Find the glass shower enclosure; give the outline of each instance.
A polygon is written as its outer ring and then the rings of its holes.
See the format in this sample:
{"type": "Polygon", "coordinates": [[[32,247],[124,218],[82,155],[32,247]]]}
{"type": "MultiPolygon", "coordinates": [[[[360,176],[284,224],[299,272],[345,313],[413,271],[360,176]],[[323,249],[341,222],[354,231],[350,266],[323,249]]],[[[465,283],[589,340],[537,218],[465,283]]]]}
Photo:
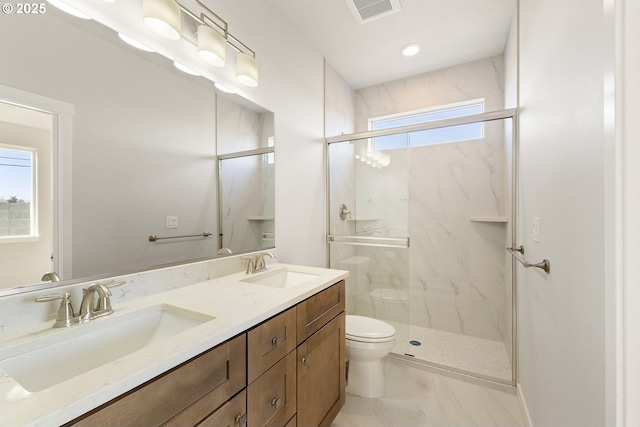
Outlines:
{"type": "Polygon", "coordinates": [[[396,328],[396,345],[390,356],[510,385],[515,385],[515,279],[513,275],[513,260],[505,249],[515,242],[515,163],[516,149],[515,110],[505,110],[414,125],[328,138],[328,235],[330,267],[350,271],[347,281],[347,314],[357,314],[384,320],[396,328]],[[473,125],[481,131],[469,139],[444,141],[439,135],[473,125]]]}

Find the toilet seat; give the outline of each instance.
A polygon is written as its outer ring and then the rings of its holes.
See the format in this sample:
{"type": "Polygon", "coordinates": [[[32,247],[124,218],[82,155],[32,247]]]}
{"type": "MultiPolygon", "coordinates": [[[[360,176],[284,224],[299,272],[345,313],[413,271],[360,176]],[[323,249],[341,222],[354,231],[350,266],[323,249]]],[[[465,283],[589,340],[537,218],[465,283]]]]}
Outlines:
{"type": "Polygon", "coordinates": [[[394,327],[385,322],[375,319],[367,317],[354,315],[346,315],[346,321],[345,334],[347,340],[369,343],[382,342],[388,342],[394,340],[396,331],[394,327]]]}

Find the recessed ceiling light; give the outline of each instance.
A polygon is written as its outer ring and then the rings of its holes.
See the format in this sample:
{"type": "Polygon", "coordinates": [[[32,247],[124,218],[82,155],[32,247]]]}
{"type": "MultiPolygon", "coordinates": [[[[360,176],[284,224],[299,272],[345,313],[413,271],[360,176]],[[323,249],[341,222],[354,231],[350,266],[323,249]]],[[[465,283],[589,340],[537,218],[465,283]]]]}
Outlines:
{"type": "Polygon", "coordinates": [[[402,49],[402,51],[403,55],[408,56],[413,56],[417,54],[420,50],[421,46],[419,43],[412,43],[405,45],[402,49]]]}

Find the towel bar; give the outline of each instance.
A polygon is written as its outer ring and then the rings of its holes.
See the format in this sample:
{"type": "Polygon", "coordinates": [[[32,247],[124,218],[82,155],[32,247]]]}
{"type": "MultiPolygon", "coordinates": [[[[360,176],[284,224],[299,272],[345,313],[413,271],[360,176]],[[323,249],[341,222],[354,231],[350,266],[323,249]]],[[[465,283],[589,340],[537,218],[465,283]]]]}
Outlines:
{"type": "Polygon", "coordinates": [[[166,239],[186,238],[191,237],[208,237],[212,235],[213,234],[206,231],[201,234],[191,235],[176,236],[166,237],[159,237],[156,235],[150,235],[148,236],[148,240],[152,242],[154,241],[166,239]]]}
{"type": "Polygon", "coordinates": [[[550,274],[550,261],[547,259],[543,259],[543,261],[539,263],[532,264],[528,262],[519,256],[516,252],[519,252],[524,255],[524,247],[525,246],[521,245],[516,248],[506,247],[507,251],[511,253],[525,268],[533,267],[542,269],[548,274],[550,274]]]}

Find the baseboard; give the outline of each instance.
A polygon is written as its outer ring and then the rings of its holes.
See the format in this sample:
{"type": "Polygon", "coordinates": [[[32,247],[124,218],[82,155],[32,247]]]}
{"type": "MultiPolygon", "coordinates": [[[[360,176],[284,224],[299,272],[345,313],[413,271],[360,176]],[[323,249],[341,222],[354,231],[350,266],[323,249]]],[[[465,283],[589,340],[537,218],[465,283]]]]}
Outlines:
{"type": "Polygon", "coordinates": [[[522,389],[520,383],[517,383],[517,392],[518,400],[524,419],[526,427],[533,427],[533,425],[528,408],[524,394],[522,389]]]}

